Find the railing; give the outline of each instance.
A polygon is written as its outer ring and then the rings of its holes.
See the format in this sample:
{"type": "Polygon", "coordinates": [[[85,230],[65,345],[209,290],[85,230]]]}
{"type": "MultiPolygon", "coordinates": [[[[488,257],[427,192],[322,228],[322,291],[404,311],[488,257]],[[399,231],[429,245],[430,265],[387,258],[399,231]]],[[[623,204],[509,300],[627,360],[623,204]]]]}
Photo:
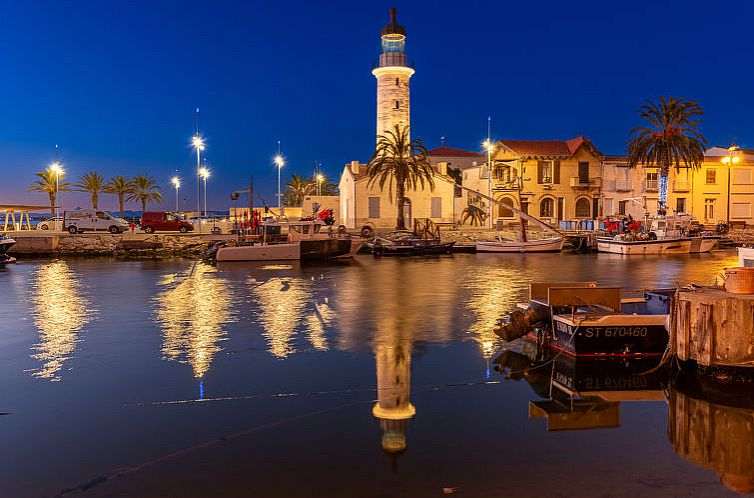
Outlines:
{"type": "Polygon", "coordinates": [[[645,192],[656,191],[658,190],[658,180],[645,180],[643,183],[643,188],[641,189],[645,192]]]}
{"type": "Polygon", "coordinates": [[[686,192],[690,191],[690,186],[691,186],[689,181],[681,181],[677,180],[673,182],[673,191],[676,192],[686,192]]]}
{"type": "Polygon", "coordinates": [[[632,190],[632,182],[629,180],[623,179],[621,180],[616,180],[615,185],[615,191],[620,192],[628,192],[632,190]]]}
{"type": "Polygon", "coordinates": [[[602,183],[600,177],[584,179],[580,177],[572,177],[570,180],[570,186],[574,188],[599,188],[602,183]]]}

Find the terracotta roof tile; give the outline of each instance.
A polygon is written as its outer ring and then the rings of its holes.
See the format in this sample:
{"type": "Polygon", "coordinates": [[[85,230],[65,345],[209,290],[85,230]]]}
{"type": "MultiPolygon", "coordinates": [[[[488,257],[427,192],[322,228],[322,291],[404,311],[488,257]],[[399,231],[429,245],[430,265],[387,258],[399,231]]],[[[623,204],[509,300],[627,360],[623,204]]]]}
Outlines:
{"type": "Polygon", "coordinates": [[[521,140],[509,140],[505,139],[499,141],[504,145],[520,156],[530,156],[534,157],[541,156],[558,156],[569,157],[576,153],[582,145],[588,145],[595,155],[600,155],[589,140],[582,136],[565,141],[543,141],[521,140]]]}
{"type": "Polygon", "coordinates": [[[457,157],[479,157],[483,155],[478,152],[467,151],[465,150],[453,148],[445,146],[442,146],[428,151],[430,156],[457,157]]]}

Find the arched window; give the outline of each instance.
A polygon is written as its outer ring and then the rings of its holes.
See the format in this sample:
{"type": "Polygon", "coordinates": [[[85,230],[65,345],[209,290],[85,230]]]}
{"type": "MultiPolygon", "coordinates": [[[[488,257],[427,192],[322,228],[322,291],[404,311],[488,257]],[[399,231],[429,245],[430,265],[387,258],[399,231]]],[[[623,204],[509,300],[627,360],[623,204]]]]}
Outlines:
{"type": "Polygon", "coordinates": [[[575,216],[578,218],[590,218],[591,214],[590,203],[588,199],[583,197],[576,200],[575,211],[575,216]]]}
{"type": "MultiPolygon", "coordinates": [[[[500,204],[497,204],[498,209],[497,212],[499,218],[510,218],[514,217],[513,211],[500,204]]],[[[498,200],[507,204],[511,206],[516,207],[514,202],[511,197],[504,196],[498,199],[498,200]]]]}
{"type": "Polygon", "coordinates": [[[554,201],[551,197],[546,197],[541,200],[540,205],[540,217],[545,218],[553,218],[555,210],[554,209],[554,201]]]}

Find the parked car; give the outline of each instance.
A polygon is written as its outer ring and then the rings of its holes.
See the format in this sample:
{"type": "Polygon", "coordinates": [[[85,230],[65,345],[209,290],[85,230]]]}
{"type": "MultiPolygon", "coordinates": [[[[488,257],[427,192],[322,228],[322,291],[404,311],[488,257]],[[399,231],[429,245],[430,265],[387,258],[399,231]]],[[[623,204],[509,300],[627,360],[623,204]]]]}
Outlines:
{"type": "Polygon", "coordinates": [[[185,233],[194,229],[193,225],[178,215],[172,212],[144,212],[141,219],[141,228],[147,233],[152,233],[156,231],[177,231],[185,233]]]}
{"type": "Polygon", "coordinates": [[[36,227],[40,230],[62,230],[62,224],[63,216],[58,216],[53,218],[48,218],[37,223],[36,227]]]}
{"type": "Polygon", "coordinates": [[[63,229],[73,234],[88,231],[106,230],[114,234],[121,233],[129,228],[128,222],[105,211],[90,209],[82,209],[73,211],[64,211],[62,221],[63,229]]]}

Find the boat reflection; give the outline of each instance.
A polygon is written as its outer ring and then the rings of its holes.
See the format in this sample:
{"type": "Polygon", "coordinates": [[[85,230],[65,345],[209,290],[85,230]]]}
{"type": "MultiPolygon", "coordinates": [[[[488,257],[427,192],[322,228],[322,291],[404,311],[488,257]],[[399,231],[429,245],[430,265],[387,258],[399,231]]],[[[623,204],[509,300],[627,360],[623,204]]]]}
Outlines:
{"type": "Polygon", "coordinates": [[[668,403],[668,438],[678,455],[691,462],[715,472],[724,486],[739,493],[754,493],[754,391],[751,387],[741,388],[726,386],[704,385],[682,377],[669,388],[668,403]]]}
{"type": "Polygon", "coordinates": [[[32,371],[32,376],[59,382],[61,372],[66,361],[70,359],[76,347],[82,328],[91,321],[96,312],[82,292],[83,287],[77,276],[65,261],[60,260],[41,265],[33,274],[31,301],[33,305],[35,325],[39,332],[39,342],[33,346],[34,353],[31,357],[41,362],[40,368],[32,371]]]}
{"type": "Polygon", "coordinates": [[[653,358],[631,359],[582,359],[554,352],[549,348],[540,348],[534,341],[522,340],[520,351],[506,350],[495,359],[495,369],[512,380],[526,380],[537,395],[545,399],[529,401],[529,419],[542,418],[546,420],[548,431],[591,429],[620,427],[620,402],[647,401],[665,401],[663,387],[658,377],[648,372],[659,363],[659,359],[653,358]]]}
{"type": "Polygon", "coordinates": [[[231,289],[225,279],[217,277],[215,268],[205,264],[196,264],[187,275],[170,274],[163,277],[162,285],[167,288],[154,298],[156,306],[155,317],[162,330],[163,337],[162,354],[164,359],[189,363],[196,378],[202,378],[209,369],[215,355],[222,350],[218,343],[226,337],[225,325],[236,320],[232,305],[231,289]]]}

